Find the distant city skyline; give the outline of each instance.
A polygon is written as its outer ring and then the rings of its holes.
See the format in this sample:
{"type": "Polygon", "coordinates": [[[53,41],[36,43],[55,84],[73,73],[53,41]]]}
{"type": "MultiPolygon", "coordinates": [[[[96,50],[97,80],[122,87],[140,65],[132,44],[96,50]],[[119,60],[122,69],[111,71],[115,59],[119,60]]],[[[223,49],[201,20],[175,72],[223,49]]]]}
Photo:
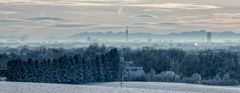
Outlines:
{"type": "Polygon", "coordinates": [[[141,32],[161,34],[165,34],[175,32],[184,32],[197,31],[203,29],[213,32],[232,31],[238,33],[240,30],[240,1],[238,0],[190,0],[0,0],[0,35],[27,35],[36,38],[61,37],[65,37],[81,32],[105,32],[109,31],[116,32],[125,32],[127,24],[129,27],[129,32],[141,32]]]}

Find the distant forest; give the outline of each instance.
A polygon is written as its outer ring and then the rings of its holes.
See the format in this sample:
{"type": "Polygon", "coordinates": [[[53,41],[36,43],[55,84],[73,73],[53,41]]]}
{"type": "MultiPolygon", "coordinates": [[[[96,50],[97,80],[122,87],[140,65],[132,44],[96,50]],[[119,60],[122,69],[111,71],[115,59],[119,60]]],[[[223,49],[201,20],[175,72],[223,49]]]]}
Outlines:
{"type": "MultiPolygon", "coordinates": [[[[240,70],[239,53],[225,50],[212,50],[196,51],[192,51],[188,52],[178,49],[170,49],[166,50],[160,49],[154,49],[149,47],[145,47],[141,49],[136,51],[130,51],[125,53],[124,56],[126,60],[133,61],[135,65],[142,66],[143,66],[144,69],[146,73],[148,73],[150,80],[147,80],[148,81],[155,81],[174,82],[197,83],[212,85],[235,85],[239,84],[240,78],[240,70]]],[[[143,78],[141,79],[146,81],[146,78],[143,78]]]]}
{"type": "Polygon", "coordinates": [[[185,51],[178,49],[156,49],[149,47],[144,47],[140,49],[122,48],[106,47],[103,45],[93,44],[86,48],[70,49],[49,49],[41,48],[33,50],[26,48],[22,48],[25,52],[21,51],[25,55],[17,55],[14,53],[6,54],[7,58],[12,58],[8,62],[6,67],[7,69],[6,76],[8,81],[31,82],[61,83],[74,84],[80,84],[92,82],[101,82],[122,81],[120,80],[129,81],[146,81],[169,82],[181,82],[198,84],[219,85],[238,85],[240,80],[240,70],[239,53],[225,50],[215,50],[193,51],[185,51]],[[144,68],[146,75],[137,77],[133,77],[130,75],[125,74],[126,63],[132,61],[135,66],[139,66],[144,68]],[[124,57],[125,61],[121,61],[121,57],[124,57]],[[38,49],[42,49],[41,51],[38,49]],[[15,57],[11,56],[15,55],[15,57]]]}
{"type": "Polygon", "coordinates": [[[34,60],[30,58],[26,61],[19,59],[9,61],[7,65],[7,72],[6,76],[9,81],[30,82],[35,82],[56,83],[78,84],[79,84],[91,82],[102,82],[119,81],[121,76],[120,61],[118,52],[116,48],[111,49],[107,52],[104,47],[91,46],[86,49],[82,55],[81,54],[77,54],[72,56],[65,55],[58,58],[50,59],[46,59],[40,60],[36,59],[34,60]]]}

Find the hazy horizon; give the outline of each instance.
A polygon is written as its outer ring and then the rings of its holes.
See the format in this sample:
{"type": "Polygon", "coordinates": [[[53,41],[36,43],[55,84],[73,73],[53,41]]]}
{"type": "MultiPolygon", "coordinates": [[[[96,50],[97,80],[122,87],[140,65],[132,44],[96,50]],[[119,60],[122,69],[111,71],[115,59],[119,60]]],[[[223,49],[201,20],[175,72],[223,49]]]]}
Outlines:
{"type": "Polygon", "coordinates": [[[240,6],[238,5],[240,1],[236,0],[217,0],[212,1],[206,0],[200,0],[202,1],[192,0],[145,0],[0,0],[0,34],[5,35],[26,35],[37,38],[56,37],[64,37],[72,35],[76,33],[83,32],[105,32],[109,31],[116,32],[121,32],[125,31],[125,26],[128,25],[130,32],[138,32],[162,34],[183,32],[198,31],[204,29],[208,31],[216,32],[231,31],[238,33],[240,30],[240,6]]]}

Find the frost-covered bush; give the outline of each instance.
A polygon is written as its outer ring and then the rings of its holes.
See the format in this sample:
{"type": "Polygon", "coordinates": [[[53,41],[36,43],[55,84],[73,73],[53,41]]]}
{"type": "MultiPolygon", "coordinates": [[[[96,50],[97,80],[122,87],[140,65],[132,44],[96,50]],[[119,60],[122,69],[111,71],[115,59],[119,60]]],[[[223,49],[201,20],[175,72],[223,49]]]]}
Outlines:
{"type": "Polygon", "coordinates": [[[141,76],[137,76],[137,77],[131,74],[127,74],[124,78],[125,81],[147,81],[146,78],[146,76],[145,75],[141,76]]]}
{"type": "Polygon", "coordinates": [[[204,80],[203,79],[202,84],[213,85],[238,85],[239,83],[237,80],[233,79],[231,79],[229,74],[228,73],[224,75],[222,79],[219,75],[217,75],[212,79],[208,80],[204,80]]]}
{"type": "Polygon", "coordinates": [[[152,68],[149,73],[145,75],[145,80],[148,81],[156,81],[156,80],[155,77],[156,79],[156,74],[154,70],[152,68]]]}
{"type": "Polygon", "coordinates": [[[147,81],[145,77],[143,76],[137,76],[139,77],[135,77],[133,81],[147,81]]]}
{"type": "Polygon", "coordinates": [[[198,84],[202,82],[201,81],[202,79],[200,74],[196,73],[194,73],[191,77],[187,78],[183,78],[181,81],[181,82],[188,83],[198,84]]]}
{"type": "Polygon", "coordinates": [[[164,71],[166,72],[161,72],[158,76],[157,74],[155,78],[157,81],[168,82],[179,82],[180,80],[180,76],[175,73],[176,72],[170,71],[164,71]]]}
{"type": "Polygon", "coordinates": [[[7,78],[5,77],[1,77],[0,75],[0,81],[6,81],[7,78]]]}
{"type": "Polygon", "coordinates": [[[238,85],[239,83],[237,80],[233,79],[230,78],[230,74],[228,73],[224,75],[222,79],[224,85],[238,85]]]}

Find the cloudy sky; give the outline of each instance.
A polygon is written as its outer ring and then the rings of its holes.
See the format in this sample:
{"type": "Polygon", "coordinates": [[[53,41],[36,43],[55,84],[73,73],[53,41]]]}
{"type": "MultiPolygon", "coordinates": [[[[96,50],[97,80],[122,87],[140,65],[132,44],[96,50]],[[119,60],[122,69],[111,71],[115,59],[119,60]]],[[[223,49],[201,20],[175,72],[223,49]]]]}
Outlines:
{"type": "Polygon", "coordinates": [[[149,32],[159,34],[165,34],[173,32],[194,31],[204,29],[217,32],[224,31],[229,31],[240,32],[240,0],[0,0],[0,35],[29,35],[36,38],[57,37],[63,37],[75,34],[76,33],[89,31],[90,32],[103,32],[110,31],[115,32],[124,31],[127,24],[130,28],[130,32],[149,32]]]}

